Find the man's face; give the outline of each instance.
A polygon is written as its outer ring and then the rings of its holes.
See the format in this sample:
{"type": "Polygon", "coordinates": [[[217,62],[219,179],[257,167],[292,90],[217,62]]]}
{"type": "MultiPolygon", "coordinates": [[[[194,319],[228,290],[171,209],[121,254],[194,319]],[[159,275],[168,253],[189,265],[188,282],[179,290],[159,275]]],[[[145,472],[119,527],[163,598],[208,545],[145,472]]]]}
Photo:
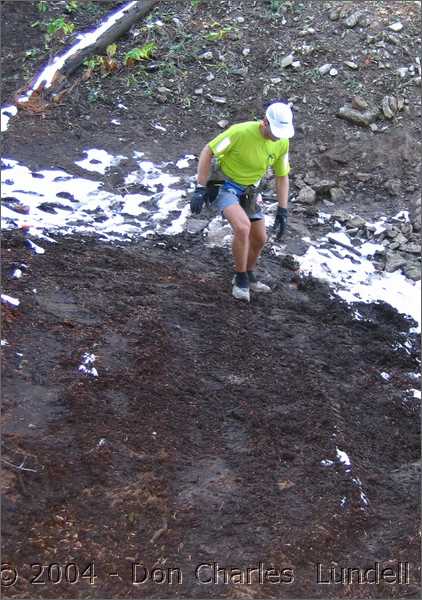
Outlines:
{"type": "Polygon", "coordinates": [[[281,138],[274,136],[271,130],[269,122],[267,118],[264,118],[263,123],[263,129],[262,127],[263,133],[265,138],[273,141],[277,141],[281,138]]]}

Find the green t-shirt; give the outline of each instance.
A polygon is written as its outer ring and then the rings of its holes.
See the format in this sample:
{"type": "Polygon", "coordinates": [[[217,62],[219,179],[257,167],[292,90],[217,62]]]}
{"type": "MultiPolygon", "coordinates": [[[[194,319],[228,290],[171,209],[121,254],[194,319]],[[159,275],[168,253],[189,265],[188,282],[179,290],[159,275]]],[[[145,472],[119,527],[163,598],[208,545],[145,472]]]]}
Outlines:
{"type": "Polygon", "coordinates": [[[223,173],[231,180],[241,185],[257,185],[270,166],[272,167],[276,176],[287,176],[290,170],[288,151],[289,151],[289,142],[287,138],[275,141],[265,139],[260,130],[260,122],[252,121],[233,125],[213,139],[208,145],[216,158],[223,173]]]}

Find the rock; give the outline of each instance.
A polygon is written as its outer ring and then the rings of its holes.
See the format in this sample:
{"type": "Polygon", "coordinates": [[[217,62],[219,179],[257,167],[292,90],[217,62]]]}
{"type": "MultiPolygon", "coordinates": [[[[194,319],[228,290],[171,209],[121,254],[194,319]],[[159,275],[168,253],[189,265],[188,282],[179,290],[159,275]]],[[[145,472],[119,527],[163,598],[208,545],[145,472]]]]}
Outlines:
{"type": "Polygon", "coordinates": [[[285,255],[281,260],[281,265],[285,268],[289,269],[290,270],[296,271],[300,269],[300,263],[291,255],[285,255]]]}
{"type": "Polygon", "coordinates": [[[336,182],[333,180],[314,180],[311,184],[313,189],[319,194],[325,193],[331,191],[329,190],[336,187],[336,182]]]}
{"type": "Polygon", "coordinates": [[[388,26],[392,31],[397,32],[401,31],[403,28],[403,24],[400,22],[396,22],[388,26]]]}
{"type": "Polygon", "coordinates": [[[208,220],[192,218],[188,218],[187,221],[186,228],[187,232],[193,234],[198,233],[204,230],[208,225],[208,220]]]}
{"type": "Polygon", "coordinates": [[[291,66],[295,69],[296,69],[300,68],[301,64],[301,62],[297,60],[298,61],[293,61],[291,66]]]}
{"type": "Polygon", "coordinates": [[[332,63],[328,63],[323,65],[318,69],[320,74],[323,75],[329,73],[332,67],[332,63]]]}
{"type": "Polygon", "coordinates": [[[397,243],[402,246],[407,244],[408,242],[408,241],[407,237],[403,235],[401,231],[395,236],[394,243],[397,243]]]}
{"type": "Polygon", "coordinates": [[[388,251],[387,250],[386,257],[385,271],[389,273],[396,271],[405,265],[407,261],[406,258],[399,254],[388,251]]]}
{"type": "Polygon", "coordinates": [[[393,239],[397,237],[401,232],[400,231],[397,227],[390,225],[389,228],[387,223],[385,226],[385,236],[388,238],[393,239]]]}
{"type": "Polygon", "coordinates": [[[346,222],[352,218],[352,215],[342,210],[338,210],[336,211],[331,214],[333,220],[337,220],[341,223],[345,223],[346,222]]]}
{"type": "Polygon", "coordinates": [[[330,11],[329,15],[329,19],[332,21],[335,21],[339,19],[342,8],[341,6],[337,6],[337,7],[330,11]]]}
{"type": "Polygon", "coordinates": [[[356,11],[347,17],[344,22],[347,27],[351,28],[355,27],[358,23],[362,13],[360,11],[356,11]]]}
{"type": "Polygon", "coordinates": [[[204,92],[203,88],[198,88],[194,90],[194,94],[197,95],[203,95],[203,90],[204,92]]]}
{"type": "Polygon", "coordinates": [[[220,128],[224,129],[229,125],[229,121],[224,119],[217,122],[217,123],[220,128]]]}
{"type": "Polygon", "coordinates": [[[372,123],[378,118],[379,112],[377,109],[372,109],[362,112],[347,106],[342,106],[339,110],[337,114],[338,117],[352,122],[359,125],[368,127],[372,123]]]}
{"type": "Polygon", "coordinates": [[[236,68],[232,69],[232,74],[239,77],[246,77],[248,74],[248,67],[238,67],[240,68],[236,68]]]}
{"type": "Polygon", "coordinates": [[[334,68],[331,68],[329,72],[330,76],[337,76],[338,74],[338,70],[334,68]]]}
{"type": "Polygon", "coordinates": [[[349,67],[349,68],[354,70],[358,69],[358,65],[355,62],[351,61],[345,61],[344,64],[349,67]]]}
{"type": "Polygon", "coordinates": [[[302,188],[307,186],[306,182],[303,179],[301,175],[297,175],[295,178],[295,185],[298,189],[302,189],[302,188]]]}
{"type": "Polygon", "coordinates": [[[251,51],[250,48],[244,48],[242,51],[242,55],[245,57],[249,55],[251,51]]]}
{"type": "Polygon", "coordinates": [[[370,130],[374,133],[379,129],[376,123],[371,123],[369,126],[370,130]]]}
{"type": "Polygon", "coordinates": [[[199,59],[211,61],[209,60],[213,60],[214,57],[212,52],[210,51],[208,51],[199,56],[199,59]]]}
{"type": "Polygon", "coordinates": [[[270,81],[271,83],[276,85],[277,84],[281,83],[282,79],[277,77],[278,78],[271,78],[270,81]]]}
{"type": "Polygon", "coordinates": [[[281,68],[285,68],[289,66],[294,62],[294,58],[293,54],[290,54],[282,58],[280,64],[281,68]]]}
{"type": "Polygon", "coordinates": [[[367,182],[371,180],[372,176],[372,175],[367,173],[357,172],[355,175],[355,177],[358,181],[363,182],[367,182]]]}
{"type": "Polygon", "coordinates": [[[398,75],[402,78],[405,78],[406,76],[409,72],[409,68],[405,67],[400,67],[402,68],[398,68],[397,71],[398,75]]]}
{"type": "Polygon", "coordinates": [[[207,99],[216,104],[223,105],[227,103],[227,101],[225,97],[218,96],[214,96],[210,94],[207,94],[206,97],[207,99]]]}
{"type": "Polygon", "coordinates": [[[411,204],[411,221],[413,228],[414,232],[419,232],[421,229],[421,194],[412,199],[411,204]]]}
{"type": "Polygon", "coordinates": [[[368,108],[368,104],[365,99],[360,96],[354,96],[352,99],[352,108],[360,111],[364,111],[368,108]]]}
{"type": "Polygon", "coordinates": [[[206,78],[207,81],[210,82],[214,80],[215,79],[215,75],[213,73],[209,73],[206,78]]]}
{"type": "Polygon", "coordinates": [[[421,265],[413,262],[409,262],[403,267],[403,271],[406,276],[410,279],[414,281],[419,281],[421,278],[421,265]]]}
{"type": "Polygon", "coordinates": [[[316,192],[310,187],[305,185],[300,191],[298,197],[298,201],[307,204],[313,204],[316,200],[316,192]]]}
{"type": "Polygon", "coordinates": [[[415,243],[405,243],[401,245],[400,249],[405,252],[407,253],[420,255],[422,250],[422,248],[421,244],[415,243]]]}
{"type": "Polygon", "coordinates": [[[382,104],[382,110],[384,115],[387,119],[391,119],[394,117],[396,110],[393,109],[395,105],[393,97],[389,96],[385,96],[383,99],[382,104]]]}
{"type": "Polygon", "coordinates": [[[400,192],[401,186],[401,181],[398,179],[390,179],[385,182],[384,186],[387,191],[393,196],[398,196],[400,192]]]}
{"type": "Polygon", "coordinates": [[[361,217],[357,215],[351,218],[351,219],[347,221],[346,225],[347,227],[356,228],[363,228],[366,224],[366,220],[361,217]]]}
{"type": "Polygon", "coordinates": [[[400,228],[401,233],[405,236],[408,237],[413,233],[413,227],[411,223],[401,223],[400,228]]]}

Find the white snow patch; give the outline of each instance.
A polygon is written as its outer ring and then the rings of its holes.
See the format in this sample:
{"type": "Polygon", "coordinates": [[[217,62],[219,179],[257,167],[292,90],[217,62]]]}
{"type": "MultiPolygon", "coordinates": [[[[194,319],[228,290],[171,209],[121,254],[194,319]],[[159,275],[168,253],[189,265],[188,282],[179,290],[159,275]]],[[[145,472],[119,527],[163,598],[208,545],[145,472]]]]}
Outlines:
{"type": "Polygon", "coordinates": [[[82,362],[79,367],[79,371],[83,372],[84,374],[91,375],[98,378],[98,371],[93,365],[96,359],[95,355],[91,353],[84,353],[82,357],[82,362]]]}
{"type": "Polygon", "coordinates": [[[1,132],[5,132],[7,129],[9,124],[9,120],[14,116],[17,114],[17,107],[12,105],[11,106],[7,106],[1,109],[1,132]]]}
{"type": "Polygon", "coordinates": [[[20,305],[20,301],[17,299],[6,294],[1,294],[1,299],[2,303],[11,305],[12,306],[16,307],[20,305]]]}

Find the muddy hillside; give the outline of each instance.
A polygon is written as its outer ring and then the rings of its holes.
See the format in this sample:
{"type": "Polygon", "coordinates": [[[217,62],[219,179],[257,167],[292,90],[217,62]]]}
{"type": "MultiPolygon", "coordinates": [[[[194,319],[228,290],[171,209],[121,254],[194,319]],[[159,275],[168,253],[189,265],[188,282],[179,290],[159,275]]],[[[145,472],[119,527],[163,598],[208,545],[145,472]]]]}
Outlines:
{"type": "Polygon", "coordinates": [[[2,129],[2,404],[1,423],[2,555],[1,582],[4,598],[417,598],[420,590],[420,287],[421,3],[412,1],[308,2],[277,0],[210,2],[203,0],[140,2],[150,8],[104,49],[93,50],[71,74],[49,83],[48,74],[72,46],[83,44],[87,34],[131,8],[122,2],[2,0],[1,7],[2,129]],[[269,173],[264,188],[265,221],[270,235],[258,265],[259,277],[273,290],[240,303],[231,296],[231,228],[212,205],[193,217],[188,202],[195,185],[198,155],[205,144],[232,123],[260,119],[273,98],[291,103],[296,132],[290,146],[289,227],[280,241],[271,234],[276,208],[273,175],[269,173]]]}

